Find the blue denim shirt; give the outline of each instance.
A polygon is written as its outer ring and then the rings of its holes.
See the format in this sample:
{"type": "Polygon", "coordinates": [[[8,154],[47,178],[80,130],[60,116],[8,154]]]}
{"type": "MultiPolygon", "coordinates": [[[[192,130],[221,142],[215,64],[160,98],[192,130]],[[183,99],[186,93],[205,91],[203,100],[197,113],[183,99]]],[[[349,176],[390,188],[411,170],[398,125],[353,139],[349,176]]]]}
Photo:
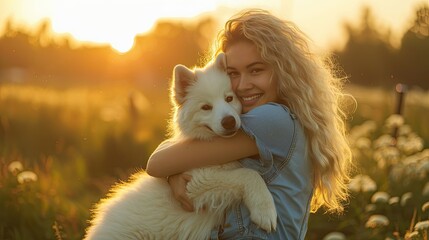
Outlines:
{"type": "Polygon", "coordinates": [[[254,169],[259,172],[265,181],[274,199],[278,216],[276,232],[267,233],[250,221],[250,214],[246,206],[242,204],[232,207],[226,214],[225,223],[212,231],[212,239],[284,239],[296,240],[305,238],[310,210],[310,204],[313,191],[313,175],[311,163],[307,156],[307,147],[306,138],[299,122],[286,106],[274,103],[269,103],[253,109],[247,113],[242,115],[242,129],[256,141],[259,151],[259,159],[246,158],[239,161],[243,166],[254,169]]]}

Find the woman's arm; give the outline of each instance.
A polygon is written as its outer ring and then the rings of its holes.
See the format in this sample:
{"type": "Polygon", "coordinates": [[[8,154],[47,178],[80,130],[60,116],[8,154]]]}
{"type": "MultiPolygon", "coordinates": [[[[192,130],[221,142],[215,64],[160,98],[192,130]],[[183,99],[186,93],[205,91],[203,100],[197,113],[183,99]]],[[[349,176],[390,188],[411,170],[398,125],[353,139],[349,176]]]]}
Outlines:
{"type": "Polygon", "coordinates": [[[215,137],[210,141],[192,140],[188,140],[170,144],[161,144],[150,157],[147,163],[146,172],[150,175],[156,177],[164,177],[184,172],[191,169],[213,165],[219,165],[246,157],[257,155],[258,153],[256,142],[247,135],[241,130],[234,136],[229,138],[215,137]]]}

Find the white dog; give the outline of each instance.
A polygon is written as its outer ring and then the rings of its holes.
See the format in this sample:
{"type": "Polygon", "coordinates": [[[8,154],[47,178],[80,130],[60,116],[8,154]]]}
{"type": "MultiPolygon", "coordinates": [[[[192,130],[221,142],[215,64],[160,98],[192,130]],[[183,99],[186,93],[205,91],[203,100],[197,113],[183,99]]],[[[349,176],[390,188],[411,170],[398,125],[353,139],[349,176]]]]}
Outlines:
{"type": "MultiPolygon", "coordinates": [[[[185,211],[173,197],[167,179],[150,177],[143,172],[134,175],[130,182],[117,185],[106,198],[101,200],[94,210],[94,216],[92,220],[85,239],[105,240],[110,239],[158,239],[162,240],[171,239],[191,239],[200,240],[209,238],[211,230],[223,222],[225,209],[243,201],[250,211],[252,221],[268,232],[276,228],[277,215],[272,197],[260,175],[256,171],[241,167],[237,161],[223,165],[191,170],[192,180],[188,183],[187,189],[196,209],[193,213],[185,211]]],[[[241,108],[240,103],[232,91],[229,79],[225,72],[226,63],[224,54],[220,54],[214,62],[201,69],[191,70],[182,65],[177,65],[174,69],[174,76],[171,92],[171,99],[174,106],[174,116],[171,124],[174,132],[174,136],[171,141],[180,141],[187,138],[196,138],[208,140],[214,136],[222,136],[226,137],[234,135],[239,128],[241,123],[239,115],[241,108]]]]}

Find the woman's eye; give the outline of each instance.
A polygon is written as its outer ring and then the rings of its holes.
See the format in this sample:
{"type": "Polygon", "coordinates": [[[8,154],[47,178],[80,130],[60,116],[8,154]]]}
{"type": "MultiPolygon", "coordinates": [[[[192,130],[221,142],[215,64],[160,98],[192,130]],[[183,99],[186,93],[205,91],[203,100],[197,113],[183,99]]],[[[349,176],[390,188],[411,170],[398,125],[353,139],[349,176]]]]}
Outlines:
{"type": "Polygon", "coordinates": [[[207,104],[204,105],[200,108],[203,110],[211,110],[212,108],[213,107],[207,104]]]}
{"type": "Polygon", "coordinates": [[[231,96],[227,96],[225,100],[226,102],[230,102],[233,101],[233,97],[231,96]]]}
{"type": "Polygon", "coordinates": [[[262,71],[263,71],[263,69],[255,68],[256,69],[252,69],[251,72],[252,74],[256,74],[262,71]]]}
{"type": "Polygon", "coordinates": [[[229,72],[227,73],[230,78],[233,78],[238,76],[238,73],[234,72],[229,72]]]}

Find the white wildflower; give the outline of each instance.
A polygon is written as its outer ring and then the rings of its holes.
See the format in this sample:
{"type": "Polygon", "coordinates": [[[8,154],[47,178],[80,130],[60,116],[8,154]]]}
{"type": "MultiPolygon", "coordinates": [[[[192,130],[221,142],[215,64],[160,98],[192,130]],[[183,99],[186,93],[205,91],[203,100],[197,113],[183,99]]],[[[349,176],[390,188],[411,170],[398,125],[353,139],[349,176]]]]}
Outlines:
{"type": "Polygon", "coordinates": [[[415,165],[419,162],[420,158],[420,156],[416,154],[408,156],[402,160],[402,163],[406,165],[411,165],[411,164],[415,165]]]}
{"type": "Polygon", "coordinates": [[[428,210],[429,210],[429,201],[427,202],[425,202],[422,206],[422,211],[425,212],[428,210]]]}
{"type": "Polygon", "coordinates": [[[383,147],[392,146],[395,140],[391,135],[385,134],[383,135],[382,135],[373,142],[373,145],[375,149],[383,147]]]}
{"type": "Polygon", "coordinates": [[[371,120],[368,120],[364,122],[361,125],[361,126],[366,134],[366,136],[367,136],[372,133],[377,129],[377,125],[375,121],[371,120]]]}
{"type": "Polygon", "coordinates": [[[332,232],[328,234],[322,239],[325,240],[346,240],[346,236],[343,233],[339,232],[332,232]]]}
{"type": "Polygon", "coordinates": [[[413,137],[409,137],[400,142],[398,140],[398,148],[407,155],[410,155],[420,151],[423,149],[424,145],[423,139],[417,136],[411,136],[413,137]]]}
{"type": "Polygon", "coordinates": [[[398,130],[398,135],[401,136],[407,135],[411,133],[412,131],[411,127],[409,125],[405,124],[401,126],[400,126],[398,130]]]}
{"type": "Polygon", "coordinates": [[[355,147],[359,149],[366,150],[371,148],[371,140],[369,138],[363,137],[361,137],[357,139],[354,145],[355,147]]]}
{"type": "Polygon", "coordinates": [[[376,124],[374,121],[370,120],[366,121],[360,125],[354,126],[349,132],[351,138],[353,139],[357,139],[363,137],[369,137],[371,133],[373,133],[376,128],[376,124]]]}
{"type": "Polygon", "coordinates": [[[22,171],[23,170],[23,166],[21,162],[19,161],[15,161],[11,162],[8,166],[8,169],[10,173],[16,174],[22,171]]]}
{"type": "Polygon", "coordinates": [[[400,200],[401,199],[397,196],[393,197],[391,197],[388,202],[390,205],[395,205],[399,204],[400,200]]]}
{"type": "Polygon", "coordinates": [[[408,193],[404,193],[401,198],[400,204],[402,205],[400,206],[404,206],[408,204],[411,200],[413,195],[412,192],[406,192],[408,193]]]}
{"type": "Polygon", "coordinates": [[[396,128],[402,126],[404,123],[405,122],[403,117],[402,116],[402,115],[397,114],[393,114],[387,118],[385,122],[385,126],[390,129],[396,128]]]}
{"type": "Polygon", "coordinates": [[[406,233],[405,238],[405,240],[416,240],[421,239],[418,231],[414,231],[410,233],[406,233]]]}
{"type": "Polygon", "coordinates": [[[374,154],[374,158],[377,162],[380,168],[384,168],[385,165],[391,165],[396,164],[399,160],[400,156],[400,152],[399,151],[396,147],[388,146],[387,147],[383,147],[378,149],[374,154]]]}
{"type": "Polygon", "coordinates": [[[382,215],[372,215],[368,220],[365,225],[365,227],[370,228],[376,228],[381,227],[388,226],[390,222],[389,223],[389,219],[386,216],[382,215]]]}
{"type": "Polygon", "coordinates": [[[387,203],[389,201],[390,195],[386,192],[379,191],[379,192],[374,193],[372,197],[371,198],[371,202],[374,203],[387,203]]]}
{"type": "Polygon", "coordinates": [[[34,172],[30,171],[23,171],[17,175],[17,179],[20,184],[24,184],[24,183],[37,181],[38,177],[37,176],[34,172]]]}
{"type": "Polygon", "coordinates": [[[424,220],[426,221],[421,221],[417,223],[416,224],[414,228],[415,228],[415,230],[419,231],[424,230],[429,228],[429,220],[424,220]]]}
{"type": "Polygon", "coordinates": [[[348,186],[351,191],[358,192],[371,192],[376,190],[377,186],[375,182],[367,175],[363,175],[359,174],[360,175],[356,175],[350,182],[348,186]]]}

